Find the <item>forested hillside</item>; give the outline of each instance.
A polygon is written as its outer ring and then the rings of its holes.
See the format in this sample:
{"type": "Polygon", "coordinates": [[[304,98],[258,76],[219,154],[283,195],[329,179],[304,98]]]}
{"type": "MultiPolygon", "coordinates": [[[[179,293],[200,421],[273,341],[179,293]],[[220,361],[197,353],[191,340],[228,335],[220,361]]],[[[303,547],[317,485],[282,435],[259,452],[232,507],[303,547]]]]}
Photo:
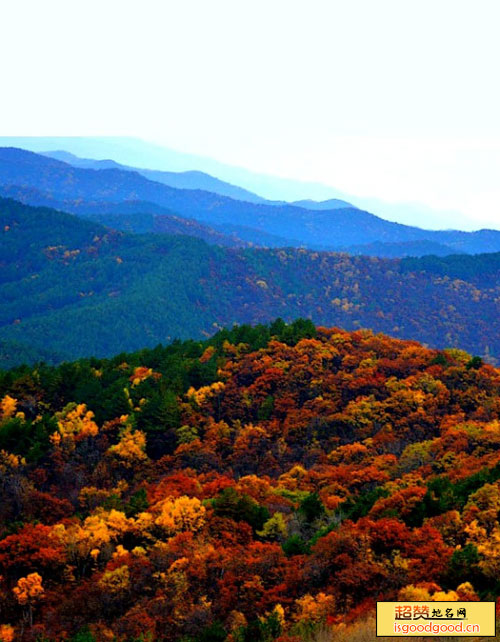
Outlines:
{"type": "Polygon", "coordinates": [[[101,356],[168,342],[176,338],[211,336],[219,327],[240,323],[266,322],[280,316],[288,320],[302,316],[324,324],[335,324],[348,329],[366,327],[405,338],[414,338],[435,347],[460,346],[475,354],[494,359],[500,356],[500,255],[393,260],[308,251],[301,249],[231,249],[208,245],[201,240],[186,236],[132,235],[116,231],[71,215],[6,200],[0,202],[0,337],[4,347],[0,354],[4,367],[21,362],[16,349],[10,355],[5,351],[12,342],[34,348],[34,361],[41,352],[73,358],[92,355],[101,356]]]}
{"type": "Polygon", "coordinates": [[[316,328],[307,320],[288,325],[276,320],[271,326],[245,327],[221,332],[207,342],[189,341],[103,360],[91,359],[54,367],[22,368],[0,374],[0,525],[0,563],[3,641],[138,642],[250,642],[332,640],[372,613],[377,599],[494,600],[499,595],[500,415],[500,371],[459,350],[437,351],[369,332],[316,328]]]}

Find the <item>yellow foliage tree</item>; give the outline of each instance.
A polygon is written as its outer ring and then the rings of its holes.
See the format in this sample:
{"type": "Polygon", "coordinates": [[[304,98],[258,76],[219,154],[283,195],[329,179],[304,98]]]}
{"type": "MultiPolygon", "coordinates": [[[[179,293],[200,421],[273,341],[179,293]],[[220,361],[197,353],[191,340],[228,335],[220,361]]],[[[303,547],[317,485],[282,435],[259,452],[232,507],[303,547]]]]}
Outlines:
{"type": "Polygon", "coordinates": [[[286,522],[284,518],[283,513],[275,512],[272,517],[271,517],[265,522],[261,531],[257,531],[257,535],[264,538],[274,540],[281,540],[286,538],[288,530],[286,522]]]}
{"type": "Polygon", "coordinates": [[[127,565],[123,565],[111,571],[106,571],[98,582],[101,589],[102,589],[108,593],[115,594],[119,594],[128,590],[130,586],[130,573],[127,565]]]}
{"type": "MultiPolygon", "coordinates": [[[[400,590],[398,594],[398,600],[403,601],[458,601],[460,596],[454,591],[449,591],[435,590],[432,594],[427,587],[408,585],[400,590]]],[[[436,586],[433,588],[437,589],[440,588],[436,586]]]]}
{"type": "Polygon", "coordinates": [[[8,452],[4,450],[0,450],[0,472],[4,473],[18,469],[26,464],[25,459],[17,455],[8,452]]]}
{"type": "Polygon", "coordinates": [[[111,538],[113,539],[126,533],[132,528],[133,520],[126,517],[125,513],[112,508],[109,512],[103,512],[101,513],[110,533],[111,538]]]}
{"type": "Polygon", "coordinates": [[[63,524],[54,525],[53,535],[66,546],[70,559],[77,563],[90,557],[96,560],[103,546],[108,544],[134,529],[134,520],[127,518],[123,512],[114,509],[107,511],[100,509],[97,513],[86,518],[82,525],[77,523],[67,526],[63,524]]]}
{"type": "Polygon", "coordinates": [[[215,397],[223,391],[225,387],[225,383],[218,381],[206,386],[196,389],[194,387],[190,387],[187,392],[187,397],[193,399],[198,405],[202,405],[205,400],[215,397]]]}
{"type": "Polygon", "coordinates": [[[470,495],[467,503],[464,508],[464,521],[469,522],[475,519],[481,527],[483,527],[490,531],[498,526],[497,516],[500,511],[500,483],[491,484],[487,482],[478,490],[470,495]]]}
{"type": "Polygon", "coordinates": [[[86,404],[82,404],[70,403],[60,412],[55,415],[58,422],[58,431],[62,439],[71,440],[78,440],[97,435],[99,430],[97,424],[93,421],[94,413],[86,408],[86,404]]]}
{"type": "Polygon", "coordinates": [[[26,607],[25,615],[26,615],[31,627],[33,624],[33,609],[36,603],[43,599],[44,595],[44,589],[42,585],[42,578],[37,572],[29,574],[25,577],[19,579],[16,586],[13,588],[13,592],[19,604],[26,607]]]}
{"type": "Polygon", "coordinates": [[[17,400],[7,395],[0,401],[0,420],[5,421],[13,417],[16,412],[17,404],[17,400]]]}
{"type": "Polygon", "coordinates": [[[284,609],[280,603],[276,604],[272,612],[277,618],[282,628],[285,624],[285,613],[284,609]]]}
{"type": "Polygon", "coordinates": [[[486,529],[478,524],[477,520],[474,520],[468,525],[464,529],[468,536],[468,543],[472,543],[476,546],[478,553],[482,556],[478,565],[486,576],[494,579],[497,578],[500,572],[500,527],[497,522],[492,531],[488,534],[486,529]]]}
{"type": "Polygon", "coordinates": [[[135,531],[143,536],[148,536],[150,532],[154,525],[154,516],[148,511],[139,513],[135,519],[134,528],[135,531]]]}
{"type": "Polygon", "coordinates": [[[169,534],[174,534],[183,531],[197,532],[205,522],[205,516],[206,510],[198,498],[190,498],[185,496],[172,499],[167,498],[159,503],[152,509],[160,512],[154,523],[169,534]]]}
{"type": "Polygon", "coordinates": [[[146,442],[146,438],[145,433],[139,430],[134,430],[128,425],[122,432],[119,442],[108,449],[108,453],[117,456],[125,466],[129,467],[138,462],[147,459],[147,456],[145,452],[146,442]]]}
{"type": "Polygon", "coordinates": [[[335,600],[333,596],[321,592],[314,596],[307,594],[295,601],[296,608],[296,612],[293,618],[297,621],[319,622],[323,620],[329,615],[333,615],[335,611],[335,600]]]}

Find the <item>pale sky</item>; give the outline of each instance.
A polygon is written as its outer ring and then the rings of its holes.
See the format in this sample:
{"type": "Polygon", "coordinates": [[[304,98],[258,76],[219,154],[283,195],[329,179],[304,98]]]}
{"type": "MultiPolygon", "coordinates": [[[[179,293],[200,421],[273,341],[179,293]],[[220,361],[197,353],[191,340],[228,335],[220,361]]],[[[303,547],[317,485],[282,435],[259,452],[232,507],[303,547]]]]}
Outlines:
{"type": "Polygon", "coordinates": [[[139,137],[182,151],[204,155],[260,172],[325,183],[352,195],[376,197],[390,202],[405,201],[462,213],[460,222],[473,219],[474,226],[500,227],[500,93],[498,68],[500,61],[500,2],[493,0],[6,0],[0,4],[0,135],[123,135],[139,137]]]}

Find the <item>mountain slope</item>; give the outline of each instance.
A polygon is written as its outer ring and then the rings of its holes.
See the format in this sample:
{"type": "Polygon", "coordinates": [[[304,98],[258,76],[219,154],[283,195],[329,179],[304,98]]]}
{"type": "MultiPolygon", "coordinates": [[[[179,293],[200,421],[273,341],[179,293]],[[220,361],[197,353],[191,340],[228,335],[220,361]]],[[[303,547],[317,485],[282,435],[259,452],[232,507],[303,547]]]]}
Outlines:
{"type": "Polygon", "coordinates": [[[107,201],[57,200],[50,194],[36,189],[14,186],[0,187],[0,195],[27,204],[33,204],[75,214],[83,218],[87,218],[119,230],[137,233],[163,233],[192,236],[202,239],[209,243],[230,247],[258,246],[267,247],[302,246],[298,240],[279,236],[247,226],[229,224],[218,224],[208,225],[187,217],[175,216],[170,209],[151,202],[137,200],[107,201]]]}
{"type": "Polygon", "coordinates": [[[302,316],[323,324],[333,324],[349,328],[367,327],[440,347],[460,345],[471,352],[491,357],[500,357],[500,254],[469,257],[467,276],[456,271],[463,257],[440,258],[438,271],[424,259],[390,260],[308,251],[301,249],[232,249],[210,246],[198,239],[180,236],[147,235],[137,236],[117,232],[68,214],[25,206],[13,201],[0,201],[1,256],[0,309],[0,339],[31,345],[71,356],[104,355],[179,338],[209,336],[221,325],[264,322],[280,316],[287,320],[302,316]]]}
{"type": "MultiPolygon", "coordinates": [[[[150,180],[180,189],[201,190],[230,197],[234,199],[257,203],[265,203],[266,199],[262,198],[255,194],[237,186],[227,183],[200,171],[171,172],[139,168],[123,165],[112,160],[102,160],[84,159],[62,150],[45,152],[42,155],[62,161],[76,167],[99,170],[104,169],[117,169],[136,172],[150,180]]],[[[350,205],[345,202],[345,206],[350,205]]]]}
{"type": "MultiPolygon", "coordinates": [[[[28,199],[32,189],[42,191],[45,198],[53,198],[57,201],[73,200],[94,201],[115,201],[138,200],[154,202],[173,211],[178,215],[195,219],[209,225],[239,225],[289,240],[290,245],[303,245],[315,249],[332,249],[377,242],[433,241],[463,252],[500,251],[500,232],[487,230],[474,233],[458,232],[433,232],[389,222],[361,210],[350,208],[314,211],[288,205],[276,206],[249,203],[197,190],[180,190],[148,180],[138,173],[114,169],[98,170],[76,168],[56,160],[17,149],[1,148],[0,153],[0,185],[9,193],[15,192],[18,186],[27,189],[28,199]]],[[[38,204],[36,192],[32,192],[31,204],[38,204]]]]}
{"type": "Polygon", "coordinates": [[[500,371],[460,350],[439,351],[367,331],[348,332],[299,319],[289,326],[279,320],[270,325],[223,330],[208,341],[191,340],[113,357],[0,372],[0,448],[2,483],[0,550],[3,640],[94,642],[108,640],[164,642],[224,642],[371,641],[377,639],[374,616],[377,601],[493,601],[499,598],[498,558],[500,483],[500,371]],[[29,626],[21,591],[31,590],[33,626],[29,626]]]}
{"type": "Polygon", "coordinates": [[[140,207],[132,206],[133,212],[129,214],[122,211],[121,205],[117,205],[117,213],[86,214],[86,218],[112,228],[123,231],[139,234],[144,234],[148,233],[189,236],[202,239],[208,243],[228,247],[246,247],[251,245],[234,234],[224,233],[197,221],[176,216],[146,213],[140,207]]]}

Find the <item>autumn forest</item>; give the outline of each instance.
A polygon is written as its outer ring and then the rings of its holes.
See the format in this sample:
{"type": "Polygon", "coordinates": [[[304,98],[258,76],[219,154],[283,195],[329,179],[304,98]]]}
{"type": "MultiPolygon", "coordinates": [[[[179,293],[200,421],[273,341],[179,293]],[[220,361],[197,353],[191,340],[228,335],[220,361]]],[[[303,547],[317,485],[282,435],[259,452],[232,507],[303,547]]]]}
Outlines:
{"type": "Polygon", "coordinates": [[[439,350],[365,330],[318,327],[305,319],[288,324],[278,319],[271,324],[224,329],[209,339],[180,341],[107,359],[86,358],[57,365],[22,366],[0,372],[0,510],[1,640],[19,641],[124,642],[293,642],[330,639],[372,616],[376,599],[465,600],[496,599],[500,592],[500,370],[460,349],[439,350]]]}

